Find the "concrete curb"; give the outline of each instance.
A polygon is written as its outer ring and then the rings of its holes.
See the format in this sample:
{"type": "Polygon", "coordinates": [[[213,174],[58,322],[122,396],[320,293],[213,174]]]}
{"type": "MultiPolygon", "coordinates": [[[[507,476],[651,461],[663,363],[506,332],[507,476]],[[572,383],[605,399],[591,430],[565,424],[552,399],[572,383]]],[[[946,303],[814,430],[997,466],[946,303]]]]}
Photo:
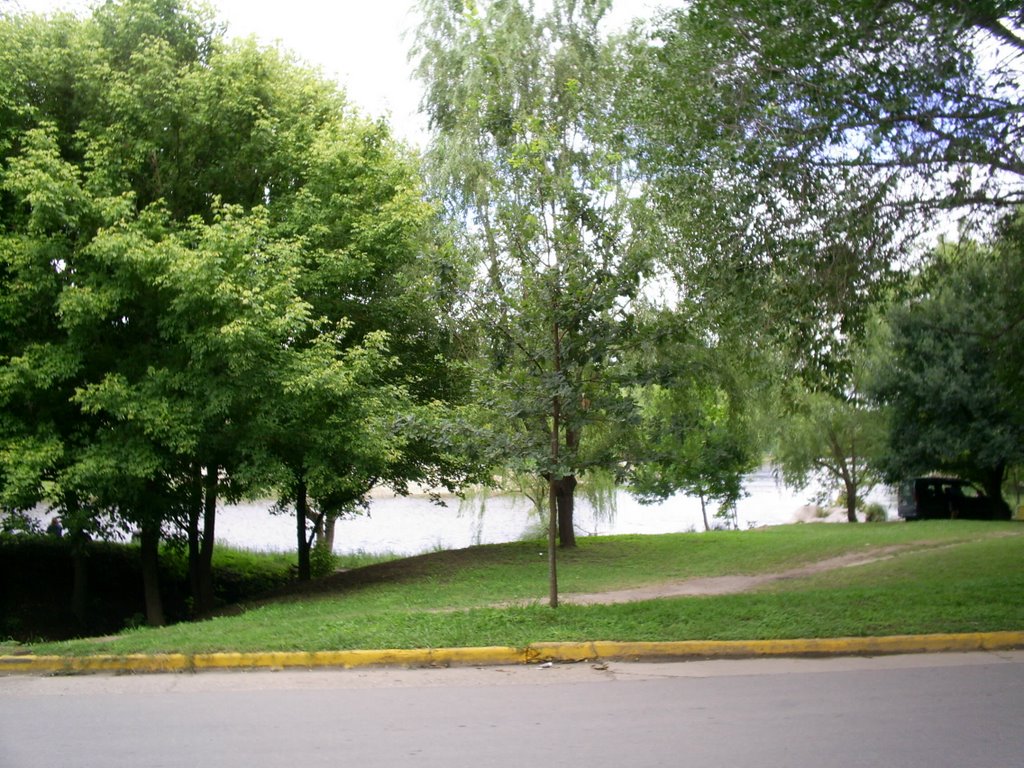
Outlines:
{"type": "Polygon", "coordinates": [[[301,668],[423,667],[512,665],[548,662],[580,662],[590,660],[653,661],[794,656],[838,656],[1009,650],[1024,648],[1024,631],[815,639],[727,641],[627,642],[600,641],[569,643],[533,643],[524,648],[496,647],[288,652],[126,655],[101,655],[72,657],[50,656],[0,656],[0,674],[152,673],[301,668]]]}

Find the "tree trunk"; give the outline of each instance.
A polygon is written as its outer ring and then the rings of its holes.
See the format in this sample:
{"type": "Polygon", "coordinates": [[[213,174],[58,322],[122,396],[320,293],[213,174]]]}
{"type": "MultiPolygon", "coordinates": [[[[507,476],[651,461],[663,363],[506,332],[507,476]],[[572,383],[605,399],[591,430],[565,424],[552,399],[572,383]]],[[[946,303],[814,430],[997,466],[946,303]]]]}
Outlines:
{"type": "Polygon", "coordinates": [[[160,524],[144,523],[141,528],[140,543],[141,564],[147,622],[149,626],[156,627],[164,625],[165,621],[159,583],[159,552],[160,524]]]}
{"type": "Polygon", "coordinates": [[[214,608],[214,597],[212,561],[215,539],[216,508],[219,483],[219,466],[213,465],[207,467],[207,474],[203,481],[203,528],[198,560],[198,595],[194,595],[197,613],[206,614],[214,608]]]}
{"type": "MultiPolygon", "coordinates": [[[[562,418],[562,403],[560,395],[556,392],[551,397],[550,451],[549,455],[550,467],[548,471],[548,510],[549,514],[548,537],[549,593],[549,606],[556,609],[559,605],[557,575],[557,549],[556,544],[561,522],[557,469],[560,463],[562,418]]],[[[561,340],[559,324],[556,319],[552,327],[553,355],[553,371],[557,378],[561,376],[561,340]]],[[[553,304],[557,307],[558,301],[557,284],[553,298],[553,304]]]]}
{"type": "Polygon", "coordinates": [[[86,628],[89,619],[88,576],[88,545],[90,540],[88,534],[83,530],[81,513],[76,496],[72,494],[65,501],[64,520],[65,528],[69,541],[73,572],[71,611],[80,628],[86,628]]]}
{"type": "Polygon", "coordinates": [[[994,514],[997,519],[1012,519],[1012,511],[1002,495],[1002,486],[1006,471],[1006,465],[1004,461],[986,473],[982,484],[985,493],[993,502],[995,509],[994,514]]]}
{"type": "Polygon", "coordinates": [[[574,523],[574,492],[578,482],[575,476],[569,475],[562,478],[555,483],[559,545],[563,548],[571,548],[576,546],[576,541],[574,523]]]}
{"type": "Polygon", "coordinates": [[[188,517],[187,524],[188,565],[190,594],[192,598],[192,612],[193,616],[199,613],[199,605],[201,601],[200,554],[200,543],[199,522],[201,517],[203,493],[201,471],[199,467],[195,465],[191,481],[192,488],[187,513],[188,517]]]}
{"type": "Polygon", "coordinates": [[[548,546],[549,588],[549,606],[556,609],[559,603],[558,594],[557,571],[557,551],[556,544],[558,528],[557,482],[552,473],[549,477],[548,486],[548,511],[549,519],[547,548],[548,546]]]}
{"type": "Polygon", "coordinates": [[[324,515],[324,524],[323,543],[328,552],[333,552],[336,526],[336,523],[338,519],[337,515],[324,515]]]}
{"type": "MultiPolygon", "coordinates": [[[[574,519],[574,495],[578,482],[574,474],[562,477],[558,484],[557,488],[559,544],[562,548],[571,548],[576,546],[574,519]]],[[[578,448],[580,439],[580,429],[566,425],[565,432],[565,442],[566,454],[574,457],[578,448]]]]}
{"type": "Polygon", "coordinates": [[[702,492],[699,496],[704,526],[705,526],[705,532],[710,531],[709,523],[706,512],[706,498],[702,492]]]}
{"type": "Polygon", "coordinates": [[[299,482],[296,497],[296,528],[298,551],[298,580],[303,581],[309,581],[311,577],[310,542],[307,536],[306,527],[308,508],[307,488],[304,482],[299,482]]]}
{"type": "Polygon", "coordinates": [[[846,490],[847,516],[848,522],[857,523],[858,519],[856,514],[857,504],[857,484],[847,480],[845,483],[846,490]]]}
{"type": "Polygon", "coordinates": [[[859,522],[856,515],[857,501],[857,459],[856,444],[851,442],[848,451],[834,430],[830,428],[828,435],[832,464],[829,470],[833,475],[842,479],[846,493],[847,517],[848,522],[853,523],[859,522]]]}

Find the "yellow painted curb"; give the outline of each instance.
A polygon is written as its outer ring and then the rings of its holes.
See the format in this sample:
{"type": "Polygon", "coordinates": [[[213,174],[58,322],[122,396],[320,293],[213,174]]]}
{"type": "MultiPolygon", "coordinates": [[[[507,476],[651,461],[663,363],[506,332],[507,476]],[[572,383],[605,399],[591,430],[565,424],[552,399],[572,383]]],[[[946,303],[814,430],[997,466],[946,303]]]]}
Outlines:
{"type": "Polygon", "coordinates": [[[182,654],[168,654],[146,655],[103,655],[72,657],[52,656],[0,656],[0,674],[7,673],[74,674],[96,672],[136,672],[140,673],[171,672],[179,672],[191,669],[191,662],[189,656],[182,654]]]}
{"type": "Polygon", "coordinates": [[[304,652],[282,652],[131,655],[102,655],[71,657],[53,656],[0,656],[0,673],[71,674],[97,672],[139,673],[242,669],[334,668],[351,668],[375,666],[406,667],[521,664],[527,660],[524,650],[508,647],[474,647],[466,648],[363,650],[304,652]]]}
{"type": "Polygon", "coordinates": [[[474,647],[468,648],[362,650],[303,652],[229,653],[197,654],[192,657],[192,668],[197,670],[208,669],[265,668],[302,668],[329,667],[352,668],[371,666],[434,666],[511,664],[524,663],[524,654],[522,650],[509,647],[474,647]]]}
{"type": "Polygon", "coordinates": [[[72,657],[50,656],[0,656],[0,674],[71,674],[96,672],[141,673],[244,669],[398,667],[511,665],[552,661],[571,662],[599,659],[640,661],[793,656],[871,655],[941,652],[991,651],[1024,648],[1024,631],[814,639],[728,641],[624,642],[603,641],[585,642],[534,643],[524,648],[493,647],[285,652],[130,655],[103,655],[72,657]]]}
{"type": "Polygon", "coordinates": [[[601,641],[581,643],[535,643],[530,646],[531,660],[571,662],[593,659],[644,660],[716,658],[743,658],[777,656],[862,655],[941,652],[959,652],[1024,648],[1024,631],[1003,632],[808,639],[730,641],[620,642],[601,641]]]}

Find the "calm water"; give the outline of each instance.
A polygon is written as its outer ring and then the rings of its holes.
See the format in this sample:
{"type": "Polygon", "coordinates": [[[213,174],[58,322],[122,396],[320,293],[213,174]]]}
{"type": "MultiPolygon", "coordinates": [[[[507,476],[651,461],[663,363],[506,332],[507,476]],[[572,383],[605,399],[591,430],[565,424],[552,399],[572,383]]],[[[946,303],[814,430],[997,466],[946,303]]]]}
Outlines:
{"type": "MultiPolygon", "coordinates": [[[[442,508],[421,497],[392,497],[384,496],[372,500],[369,514],[338,521],[335,537],[336,553],[358,552],[416,554],[437,549],[460,548],[482,543],[500,543],[542,534],[541,524],[528,501],[521,497],[502,496],[462,501],[450,497],[442,508]]],[[[634,533],[649,534],[703,530],[699,499],[679,495],[657,505],[641,505],[626,492],[617,492],[615,510],[603,514],[578,497],[575,516],[578,536],[634,533]]],[[[217,513],[217,540],[256,550],[289,551],[294,549],[295,526],[293,516],[269,514],[270,501],[226,506],[217,513]]],[[[738,503],[738,523],[740,528],[793,522],[796,511],[812,499],[815,488],[797,492],[778,484],[768,468],[749,475],[744,485],[749,495],[738,503]]],[[[893,516],[891,496],[885,491],[873,493],[871,499],[885,504],[893,516]]],[[[714,526],[713,508],[709,508],[709,518],[714,526]]]]}

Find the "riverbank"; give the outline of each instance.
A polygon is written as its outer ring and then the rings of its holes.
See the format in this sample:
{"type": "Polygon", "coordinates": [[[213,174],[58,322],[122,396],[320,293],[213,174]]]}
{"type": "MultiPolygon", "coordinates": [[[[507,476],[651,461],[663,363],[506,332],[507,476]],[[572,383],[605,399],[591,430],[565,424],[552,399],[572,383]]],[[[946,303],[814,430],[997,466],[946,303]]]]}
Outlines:
{"type": "MultiPolygon", "coordinates": [[[[544,525],[529,500],[521,496],[484,494],[444,498],[445,506],[434,505],[425,494],[399,498],[385,489],[374,493],[367,513],[337,522],[334,552],[339,555],[389,553],[406,556],[486,544],[499,544],[543,536],[544,525]]],[[[643,505],[624,490],[618,490],[598,504],[579,492],[574,518],[579,538],[636,534],[652,535],[704,531],[699,499],[679,494],[657,504],[643,505]]],[[[819,493],[814,487],[794,491],[778,482],[770,467],[763,467],[745,478],[744,485],[747,495],[738,501],[735,525],[740,530],[796,522],[819,493]]],[[[261,501],[226,506],[219,510],[217,523],[218,539],[227,545],[260,551],[288,551],[294,548],[294,519],[288,515],[270,515],[271,501],[261,501]]],[[[890,518],[895,518],[894,500],[887,489],[880,489],[870,498],[888,507],[890,518]]],[[[708,511],[713,526],[725,527],[725,522],[712,517],[714,509],[708,511]]]]}
{"type": "Polygon", "coordinates": [[[1024,630],[1024,607],[1019,600],[1024,580],[1019,564],[1024,545],[1024,523],[935,522],[841,526],[784,526],[741,532],[584,538],[578,549],[559,553],[563,604],[556,612],[545,606],[546,572],[543,553],[535,542],[485,546],[419,556],[340,573],[308,585],[294,585],[233,615],[155,630],[140,628],[107,638],[21,646],[17,650],[46,655],[89,655],[308,652],[390,648],[399,649],[505,646],[525,647],[535,643],[610,640],[621,642],[673,642],[691,640],[767,640],[1010,631],[1024,630]],[[573,597],[725,576],[777,574],[853,554],[860,559],[843,567],[793,574],[729,594],[647,597],[639,602],[573,604],[573,597]]]}
{"type": "MultiPolygon", "coordinates": [[[[463,497],[442,496],[443,506],[432,502],[425,492],[399,498],[386,488],[373,491],[367,512],[337,522],[334,551],[339,556],[388,554],[402,556],[543,537],[545,528],[531,501],[522,496],[484,492],[463,497]]],[[[644,505],[621,488],[595,502],[579,491],[574,518],[578,537],[642,534],[649,535],[704,531],[699,499],[679,494],[659,503],[644,505]]],[[[246,550],[285,553],[295,550],[295,523],[291,514],[273,514],[274,501],[259,500],[219,506],[216,525],[218,544],[246,550]]],[[[747,495],[738,501],[734,525],[740,530],[766,526],[819,520],[807,510],[820,491],[815,487],[793,490],[780,483],[768,465],[746,476],[743,483],[747,495]]],[[[880,488],[869,498],[886,506],[890,519],[895,518],[894,500],[888,489],[880,488]]],[[[53,515],[41,509],[33,514],[43,530],[53,515]]],[[[710,521],[713,527],[725,527],[726,522],[713,517],[714,509],[708,509],[710,521]]]]}

